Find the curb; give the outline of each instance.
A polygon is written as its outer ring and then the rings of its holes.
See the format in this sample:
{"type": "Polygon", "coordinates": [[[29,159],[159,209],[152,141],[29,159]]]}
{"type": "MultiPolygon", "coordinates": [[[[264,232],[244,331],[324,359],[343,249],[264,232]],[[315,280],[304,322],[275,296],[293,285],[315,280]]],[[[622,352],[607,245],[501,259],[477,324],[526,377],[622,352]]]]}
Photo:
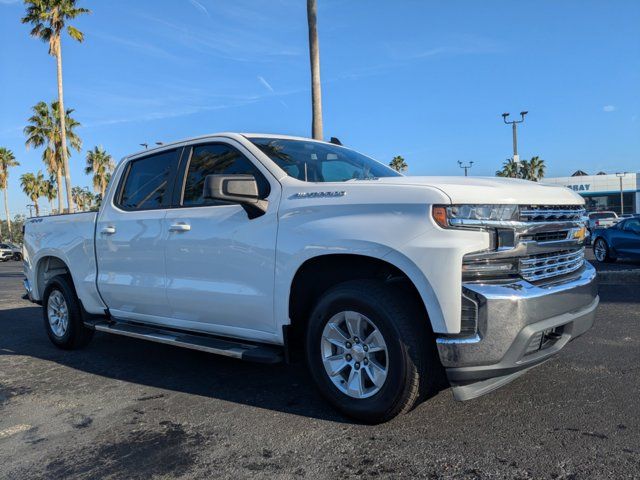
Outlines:
{"type": "Polygon", "coordinates": [[[623,270],[621,271],[605,271],[597,272],[597,276],[600,284],[605,285],[639,284],[640,284],[640,270],[623,270]]]}

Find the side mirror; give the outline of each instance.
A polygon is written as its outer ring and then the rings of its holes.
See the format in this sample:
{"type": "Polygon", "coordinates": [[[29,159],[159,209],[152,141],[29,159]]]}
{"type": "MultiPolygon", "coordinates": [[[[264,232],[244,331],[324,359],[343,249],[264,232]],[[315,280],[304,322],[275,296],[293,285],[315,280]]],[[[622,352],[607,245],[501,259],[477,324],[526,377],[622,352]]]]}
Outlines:
{"type": "Polygon", "coordinates": [[[259,198],[257,182],[253,175],[239,174],[212,174],[205,177],[203,189],[203,199],[211,199],[243,205],[251,219],[266,213],[268,202],[259,198]]]}

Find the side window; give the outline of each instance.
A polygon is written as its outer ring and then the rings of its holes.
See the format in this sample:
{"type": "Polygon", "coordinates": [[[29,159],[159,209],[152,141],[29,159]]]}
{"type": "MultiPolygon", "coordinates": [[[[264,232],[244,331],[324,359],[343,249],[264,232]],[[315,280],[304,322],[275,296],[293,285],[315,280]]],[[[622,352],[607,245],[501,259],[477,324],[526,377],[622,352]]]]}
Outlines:
{"type": "Polygon", "coordinates": [[[623,227],[625,231],[635,232],[636,233],[640,233],[640,220],[636,219],[630,219],[625,222],[624,227],[623,227]]]}
{"type": "Polygon", "coordinates": [[[256,178],[260,198],[266,198],[270,191],[270,186],[267,180],[252,162],[232,146],[224,144],[211,144],[194,147],[189,163],[185,180],[182,206],[214,205],[223,203],[205,199],[202,197],[205,177],[211,174],[251,174],[256,178]]]}
{"type": "Polygon", "coordinates": [[[128,167],[124,183],[121,188],[118,205],[127,210],[140,210],[160,208],[168,206],[170,199],[170,181],[177,158],[177,150],[172,150],[132,161],[128,167]]]}

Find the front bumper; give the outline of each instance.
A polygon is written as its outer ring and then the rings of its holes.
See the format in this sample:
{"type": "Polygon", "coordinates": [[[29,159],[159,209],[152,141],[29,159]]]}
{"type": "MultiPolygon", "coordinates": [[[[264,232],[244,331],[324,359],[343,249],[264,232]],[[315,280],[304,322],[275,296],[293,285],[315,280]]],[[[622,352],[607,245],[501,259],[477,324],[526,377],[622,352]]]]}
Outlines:
{"type": "Polygon", "coordinates": [[[561,281],[541,286],[537,286],[523,280],[506,284],[485,284],[465,283],[463,291],[478,305],[478,335],[471,338],[437,338],[438,351],[456,399],[467,400],[487,393],[511,381],[528,369],[543,362],[563,348],[567,343],[588,330],[593,324],[596,308],[599,302],[597,281],[595,269],[586,261],[584,268],[561,281]]]}

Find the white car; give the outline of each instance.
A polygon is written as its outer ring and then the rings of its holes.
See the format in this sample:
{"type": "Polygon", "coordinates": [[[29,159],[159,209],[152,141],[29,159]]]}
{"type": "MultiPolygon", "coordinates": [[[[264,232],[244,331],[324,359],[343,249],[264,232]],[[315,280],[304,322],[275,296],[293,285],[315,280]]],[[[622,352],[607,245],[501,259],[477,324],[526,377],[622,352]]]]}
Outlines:
{"type": "Polygon", "coordinates": [[[13,259],[14,254],[11,248],[6,244],[0,244],[0,261],[3,262],[13,259]]]}
{"type": "Polygon", "coordinates": [[[487,393],[541,363],[591,327],[598,302],[595,270],[584,258],[584,201],[569,189],[513,179],[460,177],[407,177],[355,151],[334,144],[293,137],[224,133],[178,142],[132,155],[119,162],[99,212],[28,219],[25,230],[25,287],[31,300],[42,304],[47,332],[53,344],[69,349],[87,344],[96,330],[266,363],[305,357],[310,374],[323,396],[345,414],[367,422],[382,422],[410,409],[420,400],[434,394],[444,372],[456,399],[465,400],[487,393]]]}

